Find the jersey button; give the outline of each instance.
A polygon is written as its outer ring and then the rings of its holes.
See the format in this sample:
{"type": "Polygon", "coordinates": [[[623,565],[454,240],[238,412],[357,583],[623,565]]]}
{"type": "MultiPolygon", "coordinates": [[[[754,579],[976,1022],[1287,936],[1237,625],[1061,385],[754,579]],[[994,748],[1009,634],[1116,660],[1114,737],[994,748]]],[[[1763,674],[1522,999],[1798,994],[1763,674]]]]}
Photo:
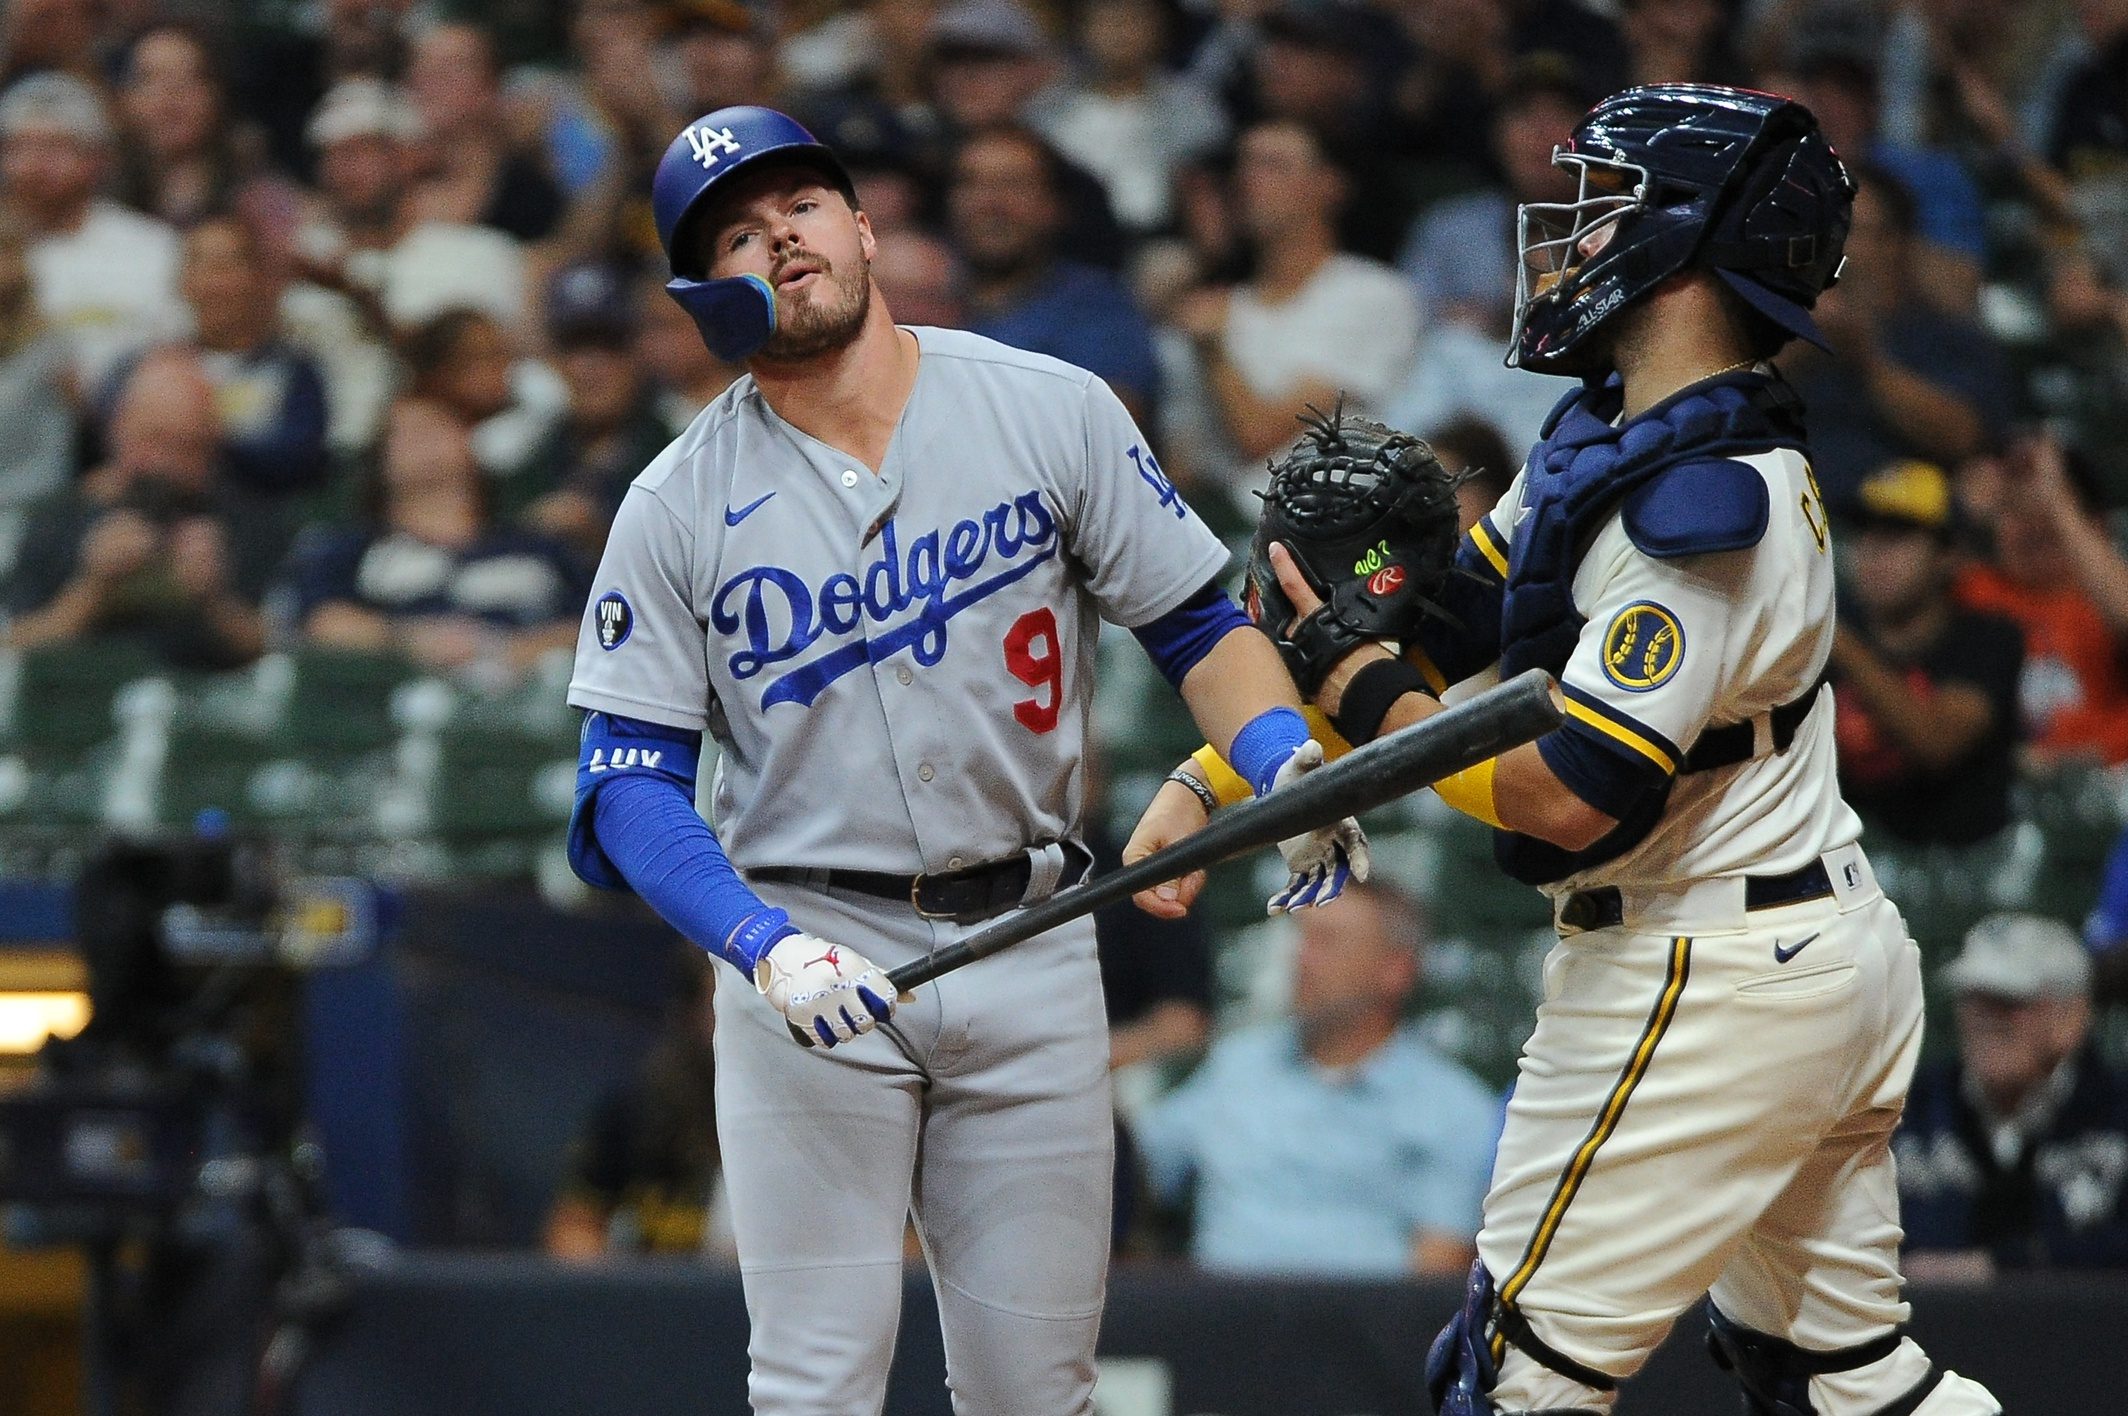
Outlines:
{"type": "Polygon", "coordinates": [[[933,780],[934,770],[930,764],[926,763],[919,766],[917,774],[920,780],[926,782],[933,780]]]}
{"type": "Polygon", "coordinates": [[[841,484],[847,488],[854,488],[860,480],[858,472],[853,469],[845,469],[841,475],[841,484]]]}
{"type": "Polygon", "coordinates": [[[906,666],[899,666],[896,672],[897,681],[904,686],[911,684],[913,680],[913,671],[906,666]]]}

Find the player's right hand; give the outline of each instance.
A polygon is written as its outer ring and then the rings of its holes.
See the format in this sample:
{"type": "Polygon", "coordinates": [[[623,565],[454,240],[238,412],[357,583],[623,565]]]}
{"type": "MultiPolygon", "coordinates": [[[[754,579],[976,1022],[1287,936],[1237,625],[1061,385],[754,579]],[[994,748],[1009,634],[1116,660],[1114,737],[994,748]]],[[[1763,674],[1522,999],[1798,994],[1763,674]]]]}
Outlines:
{"type": "MultiPolygon", "coordinates": [[[[1185,787],[1173,782],[1164,782],[1144,811],[1122,853],[1122,864],[1130,865],[1204,828],[1209,817],[1199,799],[1185,787]]],[[[1139,908],[1156,917],[1175,920],[1185,916],[1206,881],[1206,873],[1200,870],[1137,892],[1132,898],[1139,908]]]]}
{"type": "Polygon", "coordinates": [[[892,1016],[895,995],[884,971],[853,949],[801,933],[782,938],[761,957],[755,968],[756,987],[784,1017],[804,1044],[831,1047],[866,1033],[892,1016]]]}

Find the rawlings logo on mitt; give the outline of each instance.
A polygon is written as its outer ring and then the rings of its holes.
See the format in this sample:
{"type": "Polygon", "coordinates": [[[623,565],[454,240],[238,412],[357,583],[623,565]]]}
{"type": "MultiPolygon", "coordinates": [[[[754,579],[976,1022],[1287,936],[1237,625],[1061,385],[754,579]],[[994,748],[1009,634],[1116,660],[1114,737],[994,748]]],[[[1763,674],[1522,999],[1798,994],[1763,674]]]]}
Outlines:
{"type": "Polygon", "coordinates": [[[1342,396],[1328,417],[1311,405],[1299,418],[1307,431],[1273,464],[1248,568],[1248,598],[1261,626],[1274,640],[1302,692],[1312,697],[1332,668],[1354,648],[1367,641],[1404,641],[1425,614],[1445,615],[1437,600],[1453,564],[1460,529],[1455,490],[1462,477],[1449,473],[1426,442],[1369,418],[1345,417],[1342,396]],[[1284,544],[1325,604],[1298,624],[1267,557],[1273,542],[1284,544]]]}

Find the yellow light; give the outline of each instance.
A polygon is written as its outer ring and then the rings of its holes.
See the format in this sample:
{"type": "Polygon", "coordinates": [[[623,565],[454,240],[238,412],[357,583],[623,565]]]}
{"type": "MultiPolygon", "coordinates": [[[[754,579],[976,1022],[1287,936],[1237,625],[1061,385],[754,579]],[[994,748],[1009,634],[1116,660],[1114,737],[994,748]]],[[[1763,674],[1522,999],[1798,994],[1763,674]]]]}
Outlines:
{"type": "Polygon", "coordinates": [[[81,1031],[90,1017],[89,999],[84,992],[0,992],[0,1055],[28,1055],[39,1049],[50,1035],[69,1040],[81,1031]]]}

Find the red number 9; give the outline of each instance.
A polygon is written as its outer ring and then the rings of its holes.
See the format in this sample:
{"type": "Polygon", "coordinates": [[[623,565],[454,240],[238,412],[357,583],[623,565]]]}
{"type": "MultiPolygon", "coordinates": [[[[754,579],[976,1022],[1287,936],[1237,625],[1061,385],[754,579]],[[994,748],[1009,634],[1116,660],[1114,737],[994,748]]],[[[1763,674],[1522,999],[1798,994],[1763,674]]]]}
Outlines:
{"type": "Polygon", "coordinates": [[[1020,681],[1034,687],[1047,689],[1046,697],[1021,700],[1012,705],[1015,718],[1030,731],[1041,735],[1056,728],[1062,707],[1060,642],[1054,613],[1047,607],[1025,613],[1014,623],[1002,641],[1007,668],[1020,681]]]}

